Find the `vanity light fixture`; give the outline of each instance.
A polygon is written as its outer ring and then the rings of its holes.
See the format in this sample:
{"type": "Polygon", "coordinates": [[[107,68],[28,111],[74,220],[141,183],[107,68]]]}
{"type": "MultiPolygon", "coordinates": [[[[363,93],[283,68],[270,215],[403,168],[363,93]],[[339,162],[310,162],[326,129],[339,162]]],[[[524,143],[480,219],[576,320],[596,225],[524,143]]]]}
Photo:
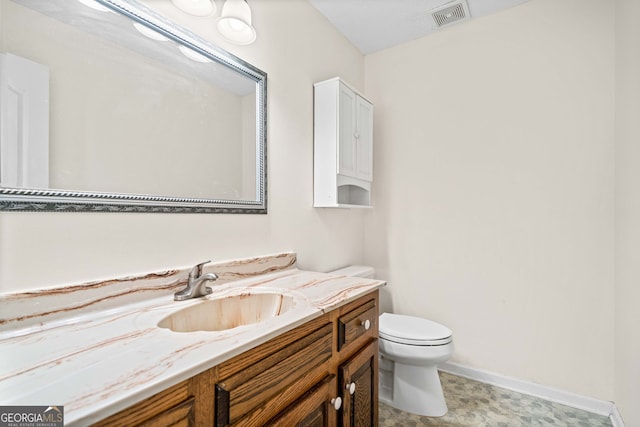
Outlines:
{"type": "Polygon", "coordinates": [[[160,33],[156,31],[137,22],[136,21],[133,25],[135,29],[143,35],[153,40],[160,41],[168,41],[169,39],[160,33]]]}
{"type": "Polygon", "coordinates": [[[179,9],[188,14],[196,16],[208,16],[214,14],[216,11],[216,6],[214,1],[210,0],[171,0],[174,5],[179,9]]]}
{"type": "Polygon", "coordinates": [[[252,21],[251,10],[246,0],[226,0],[222,8],[221,15],[217,20],[217,28],[221,35],[227,40],[235,44],[242,45],[247,45],[253,43],[256,38],[256,31],[252,25],[252,21]]]}

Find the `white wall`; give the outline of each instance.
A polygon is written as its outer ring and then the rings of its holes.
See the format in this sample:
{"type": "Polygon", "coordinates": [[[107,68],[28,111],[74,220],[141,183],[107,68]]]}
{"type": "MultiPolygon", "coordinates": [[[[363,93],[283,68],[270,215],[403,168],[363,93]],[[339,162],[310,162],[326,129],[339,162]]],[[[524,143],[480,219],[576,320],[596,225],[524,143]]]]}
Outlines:
{"type": "Polygon", "coordinates": [[[300,267],[321,271],[363,261],[363,212],[355,210],[325,210],[312,208],[313,128],[313,82],[339,75],[362,90],[364,65],[362,55],[330,26],[328,22],[305,1],[251,1],[258,38],[255,44],[245,47],[231,45],[221,40],[215,31],[214,18],[191,18],[172,7],[171,3],[149,0],[150,6],[163,8],[170,17],[268,73],[268,215],[93,214],[73,213],[0,213],[0,293],[94,280],[194,264],[207,259],[221,260],[291,250],[298,252],[300,267]]]}
{"type": "Polygon", "coordinates": [[[425,316],[449,326],[454,332],[455,362],[601,399],[613,400],[614,244],[613,208],[614,194],[613,148],[614,144],[614,5],[598,0],[534,0],[503,12],[446,29],[433,35],[365,57],[365,92],[375,104],[374,210],[365,217],[365,257],[389,283],[390,307],[398,313],[425,316]]]}
{"type": "Polygon", "coordinates": [[[627,426],[640,426],[640,340],[640,268],[640,71],[640,3],[635,0],[616,0],[616,194],[616,269],[615,400],[627,426]]]}

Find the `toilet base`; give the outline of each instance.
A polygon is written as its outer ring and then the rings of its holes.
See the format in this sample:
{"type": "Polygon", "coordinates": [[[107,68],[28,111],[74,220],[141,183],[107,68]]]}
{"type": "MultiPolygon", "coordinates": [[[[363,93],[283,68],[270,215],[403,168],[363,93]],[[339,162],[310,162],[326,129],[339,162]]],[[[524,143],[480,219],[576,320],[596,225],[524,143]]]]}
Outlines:
{"type": "Polygon", "coordinates": [[[437,366],[423,366],[407,365],[395,362],[393,368],[393,389],[391,393],[380,394],[379,399],[380,401],[400,410],[424,416],[437,417],[444,416],[448,410],[442,389],[440,379],[438,375],[437,366]]]}

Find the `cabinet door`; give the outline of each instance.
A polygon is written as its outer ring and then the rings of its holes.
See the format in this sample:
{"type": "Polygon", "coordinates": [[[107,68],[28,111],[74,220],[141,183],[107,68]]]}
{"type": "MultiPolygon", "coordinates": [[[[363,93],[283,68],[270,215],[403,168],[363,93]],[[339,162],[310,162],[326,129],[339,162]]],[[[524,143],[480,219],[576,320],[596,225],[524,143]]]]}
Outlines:
{"type": "Polygon", "coordinates": [[[326,325],[263,358],[259,352],[247,357],[253,358],[253,364],[235,373],[216,382],[215,398],[216,402],[215,419],[215,427],[223,427],[232,425],[251,426],[262,425],[297,399],[302,392],[309,389],[323,379],[327,373],[327,363],[332,355],[333,327],[331,323],[326,325]]]}
{"type": "Polygon", "coordinates": [[[195,426],[194,399],[187,400],[189,401],[184,402],[157,415],[140,426],[143,427],[164,427],[168,426],[177,427],[191,427],[195,426]]]}
{"type": "Polygon", "coordinates": [[[357,177],[357,147],[355,135],[356,135],[356,101],[357,95],[343,84],[339,84],[339,91],[338,122],[338,146],[337,173],[343,175],[353,177],[357,177]]]}
{"type": "Polygon", "coordinates": [[[372,181],[373,110],[373,106],[368,101],[356,94],[350,89],[341,83],[339,87],[338,140],[338,174],[368,181],[372,181]]]}
{"type": "Polygon", "coordinates": [[[343,427],[369,427],[378,425],[378,401],[377,397],[378,391],[378,343],[376,338],[349,360],[340,366],[340,385],[343,392],[343,427]]]}
{"type": "MultiPolygon", "coordinates": [[[[192,395],[189,386],[189,379],[131,407],[106,419],[93,424],[95,426],[105,427],[110,426],[114,427],[119,426],[135,426],[156,427],[175,426],[188,427],[196,425],[196,397],[192,395]]],[[[203,424],[209,421],[203,418],[203,424]]]]}
{"type": "Polygon", "coordinates": [[[267,426],[324,427],[337,427],[338,411],[334,406],[337,382],[335,375],[331,375],[306,393],[294,404],[281,413],[278,417],[267,424],[267,426]]]}
{"type": "Polygon", "coordinates": [[[358,96],[356,99],[356,131],[355,135],[356,145],[356,177],[368,181],[372,181],[373,177],[372,171],[373,131],[373,106],[366,100],[358,96]]]}

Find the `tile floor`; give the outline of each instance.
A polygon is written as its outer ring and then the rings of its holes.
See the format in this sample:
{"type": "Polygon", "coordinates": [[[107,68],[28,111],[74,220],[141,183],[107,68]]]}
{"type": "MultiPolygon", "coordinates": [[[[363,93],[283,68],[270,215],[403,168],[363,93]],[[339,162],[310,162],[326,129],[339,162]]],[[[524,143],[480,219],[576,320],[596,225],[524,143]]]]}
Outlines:
{"type": "Polygon", "coordinates": [[[594,414],[537,398],[442,372],[440,376],[449,411],[443,418],[431,418],[410,414],[380,403],[379,414],[379,427],[418,427],[427,426],[450,427],[528,427],[538,426],[571,427],[612,427],[609,417],[594,414]]]}

